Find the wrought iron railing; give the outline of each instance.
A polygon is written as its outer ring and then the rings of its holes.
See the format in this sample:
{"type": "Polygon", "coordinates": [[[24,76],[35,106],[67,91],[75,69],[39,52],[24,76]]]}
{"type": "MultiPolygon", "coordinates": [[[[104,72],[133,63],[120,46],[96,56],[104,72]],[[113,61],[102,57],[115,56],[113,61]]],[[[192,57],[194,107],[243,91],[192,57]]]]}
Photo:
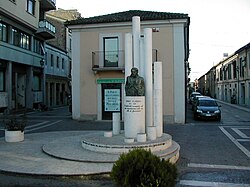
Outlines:
{"type": "Polygon", "coordinates": [[[48,21],[46,20],[40,20],[39,23],[39,28],[44,28],[55,34],[56,31],[55,26],[48,21]]]}
{"type": "MultiPolygon", "coordinates": [[[[124,70],[125,64],[125,60],[124,51],[122,50],[118,51],[105,51],[107,52],[102,51],[98,51],[92,52],[92,68],[94,71],[99,70],[111,70],[109,69],[118,70],[124,70]]],[[[156,49],[153,49],[152,54],[152,62],[154,62],[158,60],[158,56],[157,51],[156,49]]]]}
{"type": "Polygon", "coordinates": [[[120,69],[124,69],[124,51],[120,50],[121,51],[98,51],[92,52],[92,66],[93,70],[100,69],[98,70],[107,69],[112,69],[116,70],[120,69]]]}

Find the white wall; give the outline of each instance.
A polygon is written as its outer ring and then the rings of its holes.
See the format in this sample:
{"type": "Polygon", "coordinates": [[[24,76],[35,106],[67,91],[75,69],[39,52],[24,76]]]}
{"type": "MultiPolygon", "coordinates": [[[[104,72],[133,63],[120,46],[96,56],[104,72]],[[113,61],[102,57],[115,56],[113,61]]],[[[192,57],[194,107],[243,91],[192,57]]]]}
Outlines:
{"type": "Polygon", "coordinates": [[[174,103],[175,123],[179,123],[184,124],[185,122],[185,110],[182,109],[185,108],[185,76],[184,61],[185,57],[184,48],[184,28],[183,24],[176,24],[173,26],[173,30],[174,50],[174,103]]]}

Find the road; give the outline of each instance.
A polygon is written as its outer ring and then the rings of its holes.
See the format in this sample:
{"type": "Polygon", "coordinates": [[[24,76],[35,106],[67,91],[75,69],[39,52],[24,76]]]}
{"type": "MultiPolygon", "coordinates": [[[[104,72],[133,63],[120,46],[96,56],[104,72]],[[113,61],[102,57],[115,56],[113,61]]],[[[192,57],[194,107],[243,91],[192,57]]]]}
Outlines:
{"type": "MultiPolygon", "coordinates": [[[[187,123],[184,125],[173,124],[175,125],[164,124],[164,132],[172,135],[174,140],[181,145],[180,158],[177,164],[179,172],[179,177],[177,186],[250,186],[250,112],[241,109],[225,103],[220,102],[222,113],[222,118],[221,122],[213,121],[193,121],[191,107],[192,106],[188,105],[187,123]]],[[[31,133],[53,131],[84,130],[111,130],[112,122],[102,122],[84,121],[80,122],[72,120],[70,114],[65,107],[46,112],[36,112],[28,114],[28,125],[24,133],[31,133]]],[[[34,178],[26,180],[39,180],[43,181],[47,184],[54,184],[59,183],[63,186],[67,186],[69,182],[63,183],[63,178],[44,179],[34,178]]],[[[24,180],[28,176],[14,176],[10,174],[7,175],[2,173],[0,176],[8,180],[24,180]]],[[[71,185],[84,184],[77,179],[71,181],[71,185]]],[[[3,136],[3,131],[0,129],[0,136],[3,136]]]]}

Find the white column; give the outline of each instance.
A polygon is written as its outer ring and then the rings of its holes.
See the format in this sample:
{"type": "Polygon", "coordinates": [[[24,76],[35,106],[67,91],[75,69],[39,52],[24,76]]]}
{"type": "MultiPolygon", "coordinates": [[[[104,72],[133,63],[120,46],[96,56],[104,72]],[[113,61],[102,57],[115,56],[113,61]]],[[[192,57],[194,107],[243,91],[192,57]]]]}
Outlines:
{"type": "Polygon", "coordinates": [[[140,46],[139,42],[140,38],[140,18],[139,16],[136,16],[132,17],[132,23],[133,39],[133,48],[134,54],[133,52],[134,67],[138,68],[139,70],[140,68],[140,46]]]}
{"type": "Polygon", "coordinates": [[[125,78],[130,75],[132,67],[133,67],[133,56],[132,52],[133,54],[132,47],[133,49],[132,45],[133,47],[132,38],[132,34],[130,33],[126,33],[125,36],[125,78]]]}
{"type": "Polygon", "coordinates": [[[163,106],[162,101],[163,103],[162,94],[162,62],[154,62],[154,126],[156,126],[156,131],[157,137],[161,137],[163,132],[163,106]]]}
{"type": "Polygon", "coordinates": [[[80,49],[81,51],[80,44],[80,32],[72,32],[72,42],[73,46],[71,47],[75,50],[72,50],[72,91],[72,118],[75,119],[80,119],[80,114],[81,108],[80,110],[81,96],[80,98],[81,90],[80,77],[81,73],[80,62],[80,49]]]}
{"type": "Polygon", "coordinates": [[[97,120],[102,120],[102,91],[101,84],[97,84],[97,104],[98,102],[97,111],[98,111],[97,116],[97,120]]]}
{"type": "Polygon", "coordinates": [[[174,43],[174,74],[173,72],[174,78],[174,85],[178,85],[179,86],[174,86],[174,107],[175,121],[173,122],[183,124],[185,123],[185,74],[184,61],[185,57],[184,40],[184,33],[183,24],[175,24],[173,28],[174,28],[174,37],[173,35],[174,43]]]}
{"type": "Polygon", "coordinates": [[[145,68],[145,74],[144,72],[145,78],[145,95],[146,99],[145,103],[146,107],[146,127],[151,126],[153,126],[153,94],[152,75],[152,30],[151,28],[148,28],[144,29],[144,50],[145,58],[144,56],[145,68]]]}
{"type": "Polygon", "coordinates": [[[143,77],[144,79],[145,75],[145,69],[144,54],[144,35],[140,37],[140,66],[139,64],[140,68],[139,71],[139,75],[143,77]]]}

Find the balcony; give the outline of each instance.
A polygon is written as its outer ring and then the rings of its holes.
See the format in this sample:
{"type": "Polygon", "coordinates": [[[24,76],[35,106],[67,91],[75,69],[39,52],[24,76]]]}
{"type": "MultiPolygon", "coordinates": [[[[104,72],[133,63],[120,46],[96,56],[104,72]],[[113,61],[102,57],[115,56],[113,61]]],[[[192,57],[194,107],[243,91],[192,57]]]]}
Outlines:
{"type": "Polygon", "coordinates": [[[124,51],[105,51],[107,52],[101,51],[94,51],[96,52],[92,52],[92,70],[96,72],[99,71],[123,71],[125,70],[124,61],[124,51]]]}
{"type": "Polygon", "coordinates": [[[44,11],[55,10],[56,10],[56,0],[44,0],[40,1],[40,8],[44,10],[44,11]]]}
{"type": "MultiPolygon", "coordinates": [[[[105,51],[107,52],[102,51],[98,51],[92,52],[92,70],[96,72],[101,71],[120,71],[124,72],[125,70],[125,58],[124,51],[120,50],[122,51],[105,51]]],[[[154,62],[158,60],[158,51],[157,49],[153,49],[152,52],[152,62],[154,62]]]]}
{"type": "Polygon", "coordinates": [[[55,38],[55,30],[56,32],[55,26],[46,20],[40,20],[38,25],[39,27],[36,33],[37,34],[41,36],[46,39],[46,40],[55,38]]]}

